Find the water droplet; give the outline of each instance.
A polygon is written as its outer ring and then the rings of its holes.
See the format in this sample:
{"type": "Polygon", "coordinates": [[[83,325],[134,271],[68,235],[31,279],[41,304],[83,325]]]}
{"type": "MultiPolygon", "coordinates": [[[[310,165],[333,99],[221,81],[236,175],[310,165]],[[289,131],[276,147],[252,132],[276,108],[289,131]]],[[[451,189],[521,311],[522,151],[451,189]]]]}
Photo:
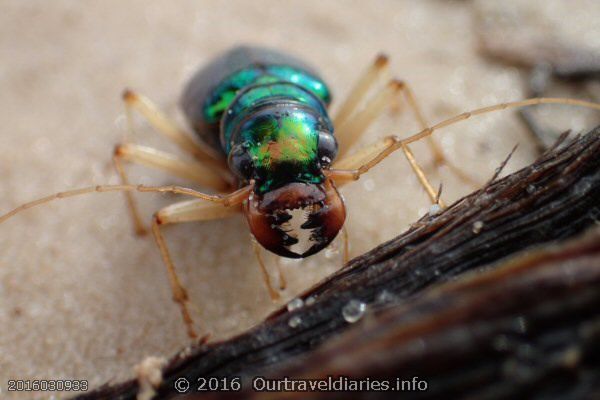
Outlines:
{"type": "Polygon", "coordinates": [[[122,114],[121,114],[114,120],[114,124],[117,128],[117,129],[121,131],[125,131],[128,127],[128,123],[126,115],[122,114]]]}
{"type": "Polygon", "coordinates": [[[524,316],[520,316],[516,318],[514,325],[517,332],[523,334],[527,333],[528,329],[528,323],[524,316]]]}
{"type": "Polygon", "coordinates": [[[445,247],[444,246],[439,244],[440,243],[432,243],[429,247],[430,252],[434,254],[439,254],[445,251],[445,247]]]}
{"type": "Polygon", "coordinates": [[[314,296],[310,296],[312,297],[307,298],[304,305],[309,306],[315,303],[316,301],[316,297],[314,296]]]}
{"type": "Polygon", "coordinates": [[[575,194],[580,196],[582,195],[586,195],[590,190],[593,186],[592,182],[588,179],[583,179],[576,184],[575,183],[574,192],[575,194]]]}
{"type": "Polygon", "coordinates": [[[287,307],[288,312],[301,308],[304,304],[304,301],[300,298],[295,298],[288,302],[287,307]]]}
{"type": "Polygon", "coordinates": [[[439,204],[432,204],[429,210],[429,214],[431,215],[435,215],[439,213],[441,210],[441,206],[440,208],[439,204]]]}
{"type": "Polygon", "coordinates": [[[296,315],[294,316],[293,316],[289,319],[288,324],[291,328],[295,328],[299,326],[302,322],[302,320],[300,316],[296,315]]]}
{"type": "Polygon", "coordinates": [[[297,258],[280,258],[280,264],[283,266],[291,266],[296,267],[299,265],[298,264],[302,263],[303,259],[297,258]]]}
{"type": "Polygon", "coordinates": [[[396,296],[392,293],[389,291],[384,289],[384,290],[380,292],[377,296],[377,302],[382,303],[389,303],[395,300],[396,296]]]}
{"type": "Polygon", "coordinates": [[[475,221],[477,222],[473,223],[472,230],[472,232],[476,234],[480,233],[484,225],[485,224],[481,221],[475,221]]]}
{"type": "Polygon", "coordinates": [[[531,184],[527,186],[526,191],[530,194],[534,193],[536,191],[536,187],[532,184],[531,184]]]}
{"type": "Polygon", "coordinates": [[[327,259],[331,259],[339,255],[339,249],[337,245],[333,244],[332,244],[325,249],[325,256],[327,259]]]}
{"type": "Polygon", "coordinates": [[[350,323],[354,323],[361,319],[364,314],[366,310],[366,305],[365,303],[355,299],[352,299],[343,307],[342,312],[343,317],[346,322],[350,323]]]}
{"type": "Polygon", "coordinates": [[[374,180],[369,178],[370,179],[365,179],[363,182],[363,186],[366,191],[373,191],[375,188],[375,184],[374,180]]]}

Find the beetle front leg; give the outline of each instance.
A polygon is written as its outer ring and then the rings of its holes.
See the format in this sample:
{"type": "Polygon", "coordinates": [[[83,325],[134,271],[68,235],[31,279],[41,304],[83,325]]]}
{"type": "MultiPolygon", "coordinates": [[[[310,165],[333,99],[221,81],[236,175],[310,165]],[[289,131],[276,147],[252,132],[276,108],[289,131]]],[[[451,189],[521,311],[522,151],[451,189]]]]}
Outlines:
{"type": "MultiPolygon", "coordinates": [[[[230,196],[231,201],[227,207],[224,202],[207,202],[204,200],[194,200],[177,203],[166,207],[155,213],[152,220],[152,231],[157,245],[160,251],[167,273],[173,296],[173,300],[179,305],[182,316],[187,329],[188,336],[194,340],[198,337],[194,327],[194,323],[189,308],[190,303],[187,292],[178,276],[167,245],[160,228],[161,225],[197,221],[204,221],[225,218],[240,212],[240,205],[243,199],[234,192],[230,196]]],[[[202,343],[208,339],[208,335],[204,335],[200,340],[202,343]]]]}

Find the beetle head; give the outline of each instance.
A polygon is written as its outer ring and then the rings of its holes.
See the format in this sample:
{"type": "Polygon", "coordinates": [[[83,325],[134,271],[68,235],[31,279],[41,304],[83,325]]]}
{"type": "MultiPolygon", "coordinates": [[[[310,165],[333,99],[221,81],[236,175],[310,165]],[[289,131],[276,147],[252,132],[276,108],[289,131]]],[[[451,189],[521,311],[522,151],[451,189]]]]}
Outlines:
{"type": "Polygon", "coordinates": [[[344,223],[346,214],[343,200],[331,180],[325,179],[322,183],[316,184],[293,182],[261,195],[254,192],[244,204],[244,210],[251,232],[259,243],[268,250],[281,256],[292,258],[304,258],[316,253],[325,247],[334,239],[344,223]]]}

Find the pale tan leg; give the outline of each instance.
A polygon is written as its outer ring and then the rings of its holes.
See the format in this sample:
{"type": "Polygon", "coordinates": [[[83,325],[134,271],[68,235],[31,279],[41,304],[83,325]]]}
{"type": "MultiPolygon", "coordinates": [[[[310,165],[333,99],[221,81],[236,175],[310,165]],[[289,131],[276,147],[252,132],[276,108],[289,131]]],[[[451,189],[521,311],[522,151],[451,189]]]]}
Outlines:
{"type": "Polygon", "coordinates": [[[156,241],[166,266],[174,297],[180,306],[183,317],[188,329],[188,333],[191,337],[195,337],[192,321],[187,305],[187,295],[178,278],[169,254],[168,249],[159,228],[160,224],[199,220],[206,220],[224,217],[240,211],[239,205],[247,198],[253,189],[253,183],[227,195],[210,195],[186,188],[177,186],[156,186],[152,187],[140,185],[99,185],[57,193],[20,205],[9,212],[0,216],[0,224],[13,217],[23,211],[52,201],[86,194],[121,191],[128,192],[137,191],[146,193],[150,192],[183,194],[194,197],[198,200],[183,202],[167,207],[156,213],[153,219],[152,228],[156,241]]]}
{"type": "Polygon", "coordinates": [[[380,54],[376,58],[372,65],[361,76],[343,102],[333,120],[334,126],[342,126],[350,116],[356,109],[362,100],[373,86],[379,82],[382,76],[385,76],[388,72],[389,61],[387,55],[380,54]]]}
{"type": "Polygon", "coordinates": [[[345,266],[348,263],[350,258],[349,253],[349,245],[348,232],[345,224],[342,226],[343,246],[343,262],[345,266]]]}
{"type": "Polygon", "coordinates": [[[469,111],[442,121],[402,140],[397,136],[388,136],[372,144],[361,149],[356,153],[335,163],[335,169],[324,171],[326,175],[335,182],[338,187],[355,180],[375,166],[395,151],[417,141],[430,136],[436,131],[440,129],[470,118],[474,116],[505,109],[522,107],[541,104],[561,104],[584,107],[592,109],[600,110],[600,104],[582,100],[563,98],[533,98],[520,101],[502,103],[469,111]]]}
{"type": "Polygon", "coordinates": [[[251,181],[250,185],[243,187],[228,195],[215,194],[215,195],[199,192],[189,188],[174,185],[160,186],[128,185],[97,185],[55,193],[20,205],[8,212],[0,216],[0,224],[20,213],[29,209],[54,201],[87,194],[113,192],[132,192],[136,191],[146,193],[168,193],[184,195],[210,202],[221,204],[226,207],[232,205],[240,204],[250,195],[255,183],[251,181]]]}
{"type": "MultiPolygon", "coordinates": [[[[496,111],[541,104],[560,104],[583,107],[591,109],[600,110],[600,103],[596,103],[582,100],[565,98],[533,98],[525,100],[503,103],[471,110],[442,121],[404,139],[394,136],[389,136],[361,149],[354,154],[341,160],[336,163],[336,169],[327,170],[323,172],[335,181],[336,187],[359,179],[362,174],[366,173],[392,153],[405,145],[416,142],[443,128],[468,119],[474,116],[496,111]]],[[[214,195],[202,193],[189,188],[174,185],[162,186],[127,185],[98,185],[56,193],[20,205],[0,216],[0,224],[20,213],[27,210],[53,201],[86,194],[122,191],[126,192],[131,191],[181,194],[221,204],[225,206],[240,204],[249,196],[255,184],[252,182],[248,185],[228,195],[214,195]]]]}
{"type": "Polygon", "coordinates": [[[336,136],[339,146],[338,157],[343,157],[366,131],[368,127],[389,105],[392,100],[397,97],[398,93],[402,90],[402,83],[397,81],[390,81],[383,89],[373,96],[367,103],[364,109],[351,115],[341,124],[335,125],[337,134],[336,136]]]}
{"type": "Polygon", "coordinates": [[[155,214],[152,221],[152,231],[166,268],[173,296],[173,300],[178,304],[190,338],[197,338],[193,320],[189,308],[189,298],[186,290],[181,283],[176,271],[165,240],[160,230],[160,225],[197,221],[202,221],[225,218],[236,213],[240,212],[239,204],[232,204],[228,207],[218,203],[208,203],[202,200],[192,200],[174,204],[162,209],[155,214]]]}
{"type": "Polygon", "coordinates": [[[424,173],[416,161],[406,142],[396,136],[389,136],[377,142],[360,150],[356,153],[339,161],[335,164],[335,168],[325,171],[326,176],[334,180],[337,187],[340,187],[353,181],[358,180],[361,176],[388,156],[397,149],[402,149],[413,170],[417,176],[421,184],[425,189],[432,202],[442,205],[443,203],[439,197],[439,192],[435,192],[433,188],[426,178],[424,173]]]}
{"type": "Polygon", "coordinates": [[[254,239],[252,240],[253,250],[255,255],[263,277],[263,279],[267,288],[272,301],[277,301],[281,298],[279,294],[273,287],[270,276],[267,270],[266,266],[262,257],[262,247],[254,239]]]}
{"type": "Polygon", "coordinates": [[[408,146],[402,145],[401,147],[413,171],[417,176],[422,186],[427,193],[433,205],[434,204],[438,204],[441,208],[445,208],[446,206],[442,199],[440,198],[441,194],[439,191],[435,191],[427,179],[425,174],[421,168],[418,164],[412,152],[408,146]]]}
{"type": "Polygon", "coordinates": [[[200,144],[195,141],[166,116],[159,109],[153,102],[144,96],[129,90],[125,90],[123,94],[129,126],[133,129],[132,115],[131,111],[135,109],[143,115],[157,131],[175,143],[182,149],[191,154],[204,164],[211,166],[215,171],[229,182],[231,182],[231,175],[228,169],[224,158],[211,148],[200,144]]]}
{"type": "Polygon", "coordinates": [[[285,276],[285,274],[281,265],[280,260],[283,257],[278,257],[276,265],[277,267],[279,278],[279,289],[282,291],[286,289],[287,287],[287,280],[285,276]]]}
{"type": "MultiPolygon", "coordinates": [[[[446,158],[438,144],[430,135],[426,140],[433,154],[434,160],[434,164],[437,168],[441,165],[446,165],[448,169],[463,181],[475,186],[479,186],[477,182],[465,173],[446,158]]],[[[405,82],[403,86],[405,97],[416,118],[419,123],[421,129],[426,129],[429,125],[425,119],[421,110],[417,103],[414,93],[408,85],[405,82]]]]}
{"type": "MultiPolygon", "coordinates": [[[[358,82],[342,106],[334,121],[338,135],[339,151],[338,156],[343,157],[352,146],[366,130],[371,123],[387,108],[392,105],[398,110],[396,94],[402,91],[422,130],[429,126],[416,100],[414,93],[408,84],[400,80],[393,80],[367,104],[366,108],[358,113],[354,113],[361,100],[365,97],[373,85],[389,74],[388,59],[385,55],[380,55],[358,82]]],[[[427,140],[433,155],[435,166],[445,165],[457,176],[462,180],[472,185],[477,185],[476,181],[466,174],[447,159],[439,146],[430,136],[427,140]]]]}
{"type": "MultiPolygon", "coordinates": [[[[412,92],[404,82],[400,81],[392,81],[371,100],[364,110],[350,117],[340,130],[340,150],[339,154],[342,155],[351,147],[366,130],[368,126],[379,116],[388,105],[391,100],[397,96],[398,92],[403,91],[410,106],[416,118],[421,125],[425,123],[421,112],[415,101],[412,92]]],[[[413,170],[417,176],[421,184],[429,196],[432,202],[435,202],[436,193],[429,182],[424,172],[417,162],[412,152],[408,146],[403,146],[403,150],[413,170]]],[[[439,204],[443,207],[444,202],[439,199],[439,204]]],[[[349,170],[356,167],[350,166],[349,170]]],[[[358,167],[360,164],[360,160],[355,160],[359,162],[358,167]]]]}
{"type": "MultiPolygon", "coordinates": [[[[149,147],[126,143],[124,144],[116,145],[113,157],[113,162],[123,184],[130,184],[124,169],[123,161],[131,162],[166,171],[172,174],[195,182],[203,186],[222,192],[230,189],[230,185],[210,168],[194,160],[183,160],[178,157],[168,153],[149,147]]],[[[141,235],[146,233],[146,229],[142,221],[133,193],[129,192],[124,192],[137,234],[141,235]]]]}
{"type": "MultiPolygon", "coordinates": [[[[430,135],[426,140],[429,147],[433,155],[435,166],[446,165],[450,171],[463,181],[474,186],[478,186],[478,182],[477,182],[467,174],[447,159],[439,145],[430,135]]],[[[406,83],[404,83],[404,91],[405,97],[416,118],[419,123],[421,129],[426,129],[429,125],[425,119],[421,110],[416,101],[414,93],[406,83]]]]}
{"type": "MultiPolygon", "coordinates": [[[[146,234],[147,230],[144,225],[142,221],[136,201],[131,192],[128,191],[123,193],[127,203],[127,207],[129,211],[135,229],[135,233],[141,236],[146,234]]],[[[117,155],[115,150],[115,154],[113,156],[113,162],[116,170],[119,175],[121,183],[125,185],[129,185],[130,184],[120,159],[117,155]]]]}

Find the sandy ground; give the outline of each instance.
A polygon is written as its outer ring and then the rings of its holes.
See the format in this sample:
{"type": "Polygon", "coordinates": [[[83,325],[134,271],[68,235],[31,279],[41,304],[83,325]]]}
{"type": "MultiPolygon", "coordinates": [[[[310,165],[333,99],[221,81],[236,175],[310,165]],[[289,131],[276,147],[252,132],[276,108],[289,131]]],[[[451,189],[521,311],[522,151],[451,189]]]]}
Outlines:
{"type": "MultiPolygon", "coordinates": [[[[124,135],[125,119],[119,93],[127,86],[146,94],[183,124],[176,104],[183,84],[198,66],[241,41],[285,49],[315,65],[330,84],[337,99],[343,98],[357,76],[380,51],[391,55],[393,73],[411,84],[431,123],[473,108],[524,97],[522,71],[485,60],[478,54],[473,3],[460,1],[230,1],[226,2],[170,1],[20,2],[2,1],[0,21],[0,194],[0,213],[26,201],[58,191],[95,184],[118,183],[109,161],[113,147],[124,135]]],[[[133,366],[149,355],[168,357],[189,343],[177,307],[172,302],[164,268],[151,237],[134,237],[121,194],[96,194],[61,201],[20,215],[0,225],[0,396],[6,395],[8,379],[88,379],[91,386],[132,376],[133,366]]],[[[212,333],[213,340],[227,338],[256,324],[279,305],[271,303],[252,255],[248,230],[241,217],[227,220],[171,227],[165,230],[181,276],[199,310],[197,320],[202,331],[212,333]]],[[[347,204],[351,254],[355,256],[400,233],[429,209],[428,201],[401,154],[395,154],[357,183],[342,190],[347,204]]],[[[533,144],[511,111],[449,127],[438,138],[449,158],[482,183],[516,143],[521,144],[507,170],[513,170],[533,160],[533,144]]],[[[596,1],[538,1],[504,1],[501,5],[474,3],[489,23],[520,21],[509,29],[527,28],[550,32],[600,48],[600,4],[596,1]]],[[[338,240],[331,248],[303,262],[281,260],[289,285],[279,306],[341,266],[338,240]]],[[[364,144],[391,133],[406,136],[418,128],[410,114],[381,116],[360,142],[364,144]]],[[[473,189],[443,169],[438,173],[429,168],[433,182],[444,181],[444,197],[448,202],[473,189]]],[[[135,141],[170,151],[179,151],[138,118],[135,141]]],[[[155,171],[131,166],[132,181],[147,184],[185,183],[155,171]]],[[[148,219],[153,211],[177,200],[174,196],[138,195],[148,219]]],[[[425,165],[430,159],[427,147],[419,143],[414,150],[425,165]]],[[[582,118],[574,118],[562,128],[586,129],[582,118]]],[[[274,272],[276,257],[266,257],[274,272]]]]}

